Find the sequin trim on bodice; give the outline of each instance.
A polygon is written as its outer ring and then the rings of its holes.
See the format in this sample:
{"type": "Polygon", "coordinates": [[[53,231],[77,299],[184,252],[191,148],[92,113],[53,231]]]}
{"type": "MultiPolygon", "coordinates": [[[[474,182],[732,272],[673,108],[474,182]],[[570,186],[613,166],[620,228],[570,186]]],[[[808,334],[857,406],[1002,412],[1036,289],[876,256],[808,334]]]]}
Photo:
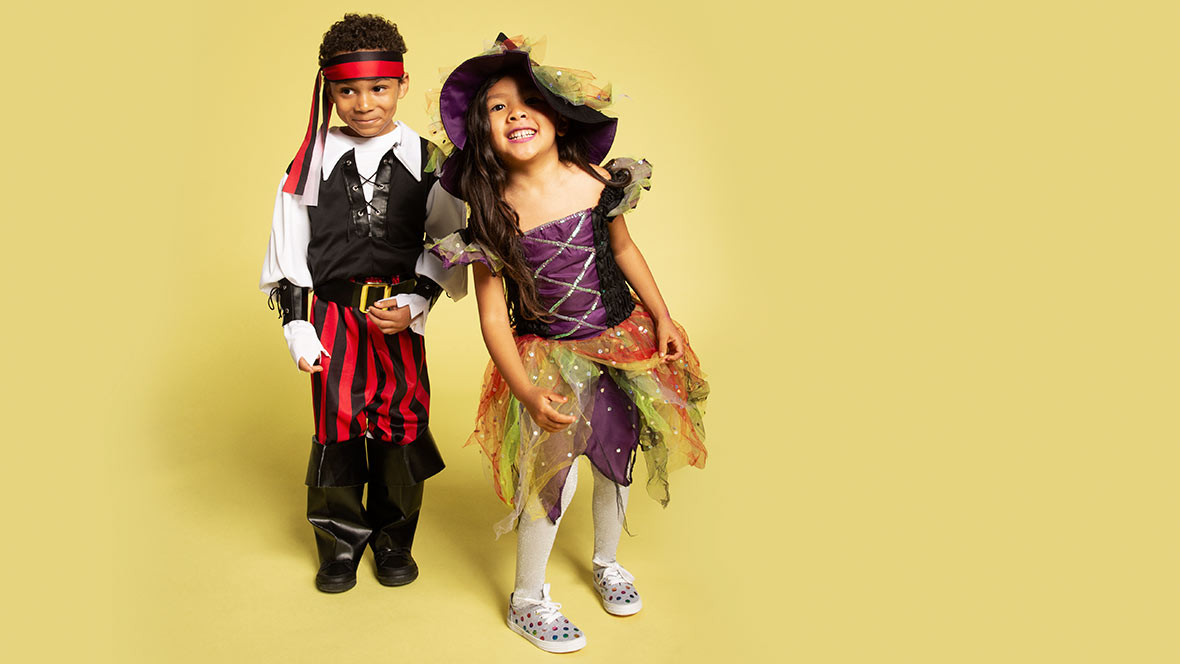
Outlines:
{"type": "Polygon", "coordinates": [[[526,231],[521,240],[525,257],[532,267],[538,295],[550,319],[549,326],[553,338],[584,338],[598,334],[608,328],[606,311],[602,304],[601,287],[596,265],[595,239],[591,219],[592,209],[586,209],[526,231]]]}

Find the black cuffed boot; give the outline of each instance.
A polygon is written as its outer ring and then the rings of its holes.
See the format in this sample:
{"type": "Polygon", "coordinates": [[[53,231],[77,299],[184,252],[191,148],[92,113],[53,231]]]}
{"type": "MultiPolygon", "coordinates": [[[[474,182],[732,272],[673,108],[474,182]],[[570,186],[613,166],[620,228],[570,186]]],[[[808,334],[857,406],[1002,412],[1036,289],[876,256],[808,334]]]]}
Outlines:
{"type": "Polygon", "coordinates": [[[314,529],[320,566],[316,576],[316,589],[328,593],[339,593],[350,589],[356,585],[356,569],[371,533],[362,503],[362,497],[367,469],[363,439],[357,439],[325,445],[314,442],[307,479],[308,489],[307,517],[314,529]]]}
{"type": "Polygon", "coordinates": [[[376,577],[381,584],[388,586],[400,586],[414,581],[418,575],[418,567],[411,554],[411,550],[423,496],[424,482],[408,486],[389,486],[370,484],[367,502],[367,516],[372,528],[370,543],[373,549],[376,566],[376,577]]]}
{"type": "Polygon", "coordinates": [[[349,487],[308,487],[308,519],[314,528],[320,567],[316,576],[316,588],[328,593],[340,593],[352,588],[356,583],[356,569],[370,534],[365,518],[361,500],[364,485],[349,487]]]}
{"type": "Polygon", "coordinates": [[[404,446],[375,440],[368,440],[369,486],[367,512],[373,532],[370,542],[374,552],[377,579],[385,586],[407,585],[418,577],[418,568],[411,551],[421,506],[425,479],[439,472],[444,466],[429,430],[420,433],[414,441],[404,446]]]}

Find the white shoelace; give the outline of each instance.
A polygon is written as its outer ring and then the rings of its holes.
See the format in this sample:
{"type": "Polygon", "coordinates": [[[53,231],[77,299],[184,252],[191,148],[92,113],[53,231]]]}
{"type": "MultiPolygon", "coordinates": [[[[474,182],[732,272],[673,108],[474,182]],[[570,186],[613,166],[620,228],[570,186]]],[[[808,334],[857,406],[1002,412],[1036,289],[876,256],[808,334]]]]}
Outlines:
{"type": "Polygon", "coordinates": [[[624,568],[616,561],[605,566],[600,569],[600,578],[605,585],[620,585],[634,582],[634,576],[624,568]]]}
{"type": "MultiPolygon", "coordinates": [[[[547,624],[563,617],[560,611],[562,605],[551,600],[549,593],[550,585],[546,583],[542,589],[542,596],[540,601],[534,604],[527,606],[525,610],[537,614],[543,624],[547,624]]],[[[521,612],[520,607],[516,611],[521,612]]]]}

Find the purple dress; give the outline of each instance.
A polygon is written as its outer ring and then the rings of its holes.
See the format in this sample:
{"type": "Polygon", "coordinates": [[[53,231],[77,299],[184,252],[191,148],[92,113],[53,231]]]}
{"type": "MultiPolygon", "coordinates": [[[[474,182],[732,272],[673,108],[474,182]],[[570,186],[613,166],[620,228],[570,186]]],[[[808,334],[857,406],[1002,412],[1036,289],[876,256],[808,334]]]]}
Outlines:
{"type": "MultiPolygon", "coordinates": [[[[602,302],[600,283],[595,261],[596,253],[591,219],[592,209],[588,208],[557,220],[546,223],[525,232],[522,241],[524,256],[532,268],[539,300],[551,319],[548,324],[553,338],[574,340],[590,338],[606,332],[607,313],[602,302]]],[[[591,416],[591,433],[584,453],[597,470],[620,486],[629,486],[638,440],[638,409],[630,408],[631,402],[606,371],[598,380],[599,389],[591,416]]],[[[555,521],[562,514],[559,500],[549,511],[548,516],[555,521]]],[[[568,468],[555,475],[551,481],[564,486],[568,468]]]]}
{"type": "MultiPolygon", "coordinates": [[[[596,206],[530,229],[519,238],[528,276],[536,286],[544,320],[517,316],[512,325],[520,361],[533,384],[566,397],[562,410],[579,418],[573,425],[551,433],[536,426],[493,361],[488,364],[470,444],[477,444],[490,462],[493,488],[513,511],[494,527],[499,535],[511,531],[524,515],[556,519],[561,514],[561,493],[570,466],[584,453],[596,469],[619,485],[630,486],[633,463],[638,450],[645,454],[648,494],[665,506],[668,502],[668,473],[678,467],[704,467],[707,455],[704,443],[703,415],[709,388],[699,361],[685,337],[684,356],[674,363],[660,356],[655,319],[634,297],[610,249],[609,223],[635,207],[641,191],[650,187],[651,165],[643,160],[615,159],[604,166],[616,180],[623,170],[631,176],[625,185],[605,187],[596,206]]],[[[470,228],[435,241],[428,249],[447,267],[481,262],[494,274],[502,272],[503,262],[472,238],[470,228]]],[[[508,311],[519,311],[519,296],[508,288],[508,311]]]]}

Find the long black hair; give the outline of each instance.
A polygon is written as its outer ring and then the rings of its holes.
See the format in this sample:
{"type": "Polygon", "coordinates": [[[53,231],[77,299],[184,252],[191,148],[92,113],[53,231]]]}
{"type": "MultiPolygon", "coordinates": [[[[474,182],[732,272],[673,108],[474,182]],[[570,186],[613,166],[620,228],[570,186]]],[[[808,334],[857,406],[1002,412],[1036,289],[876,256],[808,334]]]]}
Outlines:
{"type": "MultiPolygon", "coordinates": [[[[482,84],[465,114],[467,142],[463,149],[452,155],[449,167],[456,168],[460,195],[471,207],[470,230],[474,239],[501,258],[511,317],[545,320],[547,316],[539,300],[530,269],[523,253],[518,213],[503,197],[508,178],[507,168],[493,150],[490,134],[491,128],[487,106],[488,89],[504,76],[492,76],[482,84]]],[[[583,125],[575,121],[568,121],[568,130],[556,139],[560,162],[573,164],[607,186],[623,186],[630,177],[624,172],[621,179],[608,179],[601,176],[587,158],[590,149],[583,125]]]]}

